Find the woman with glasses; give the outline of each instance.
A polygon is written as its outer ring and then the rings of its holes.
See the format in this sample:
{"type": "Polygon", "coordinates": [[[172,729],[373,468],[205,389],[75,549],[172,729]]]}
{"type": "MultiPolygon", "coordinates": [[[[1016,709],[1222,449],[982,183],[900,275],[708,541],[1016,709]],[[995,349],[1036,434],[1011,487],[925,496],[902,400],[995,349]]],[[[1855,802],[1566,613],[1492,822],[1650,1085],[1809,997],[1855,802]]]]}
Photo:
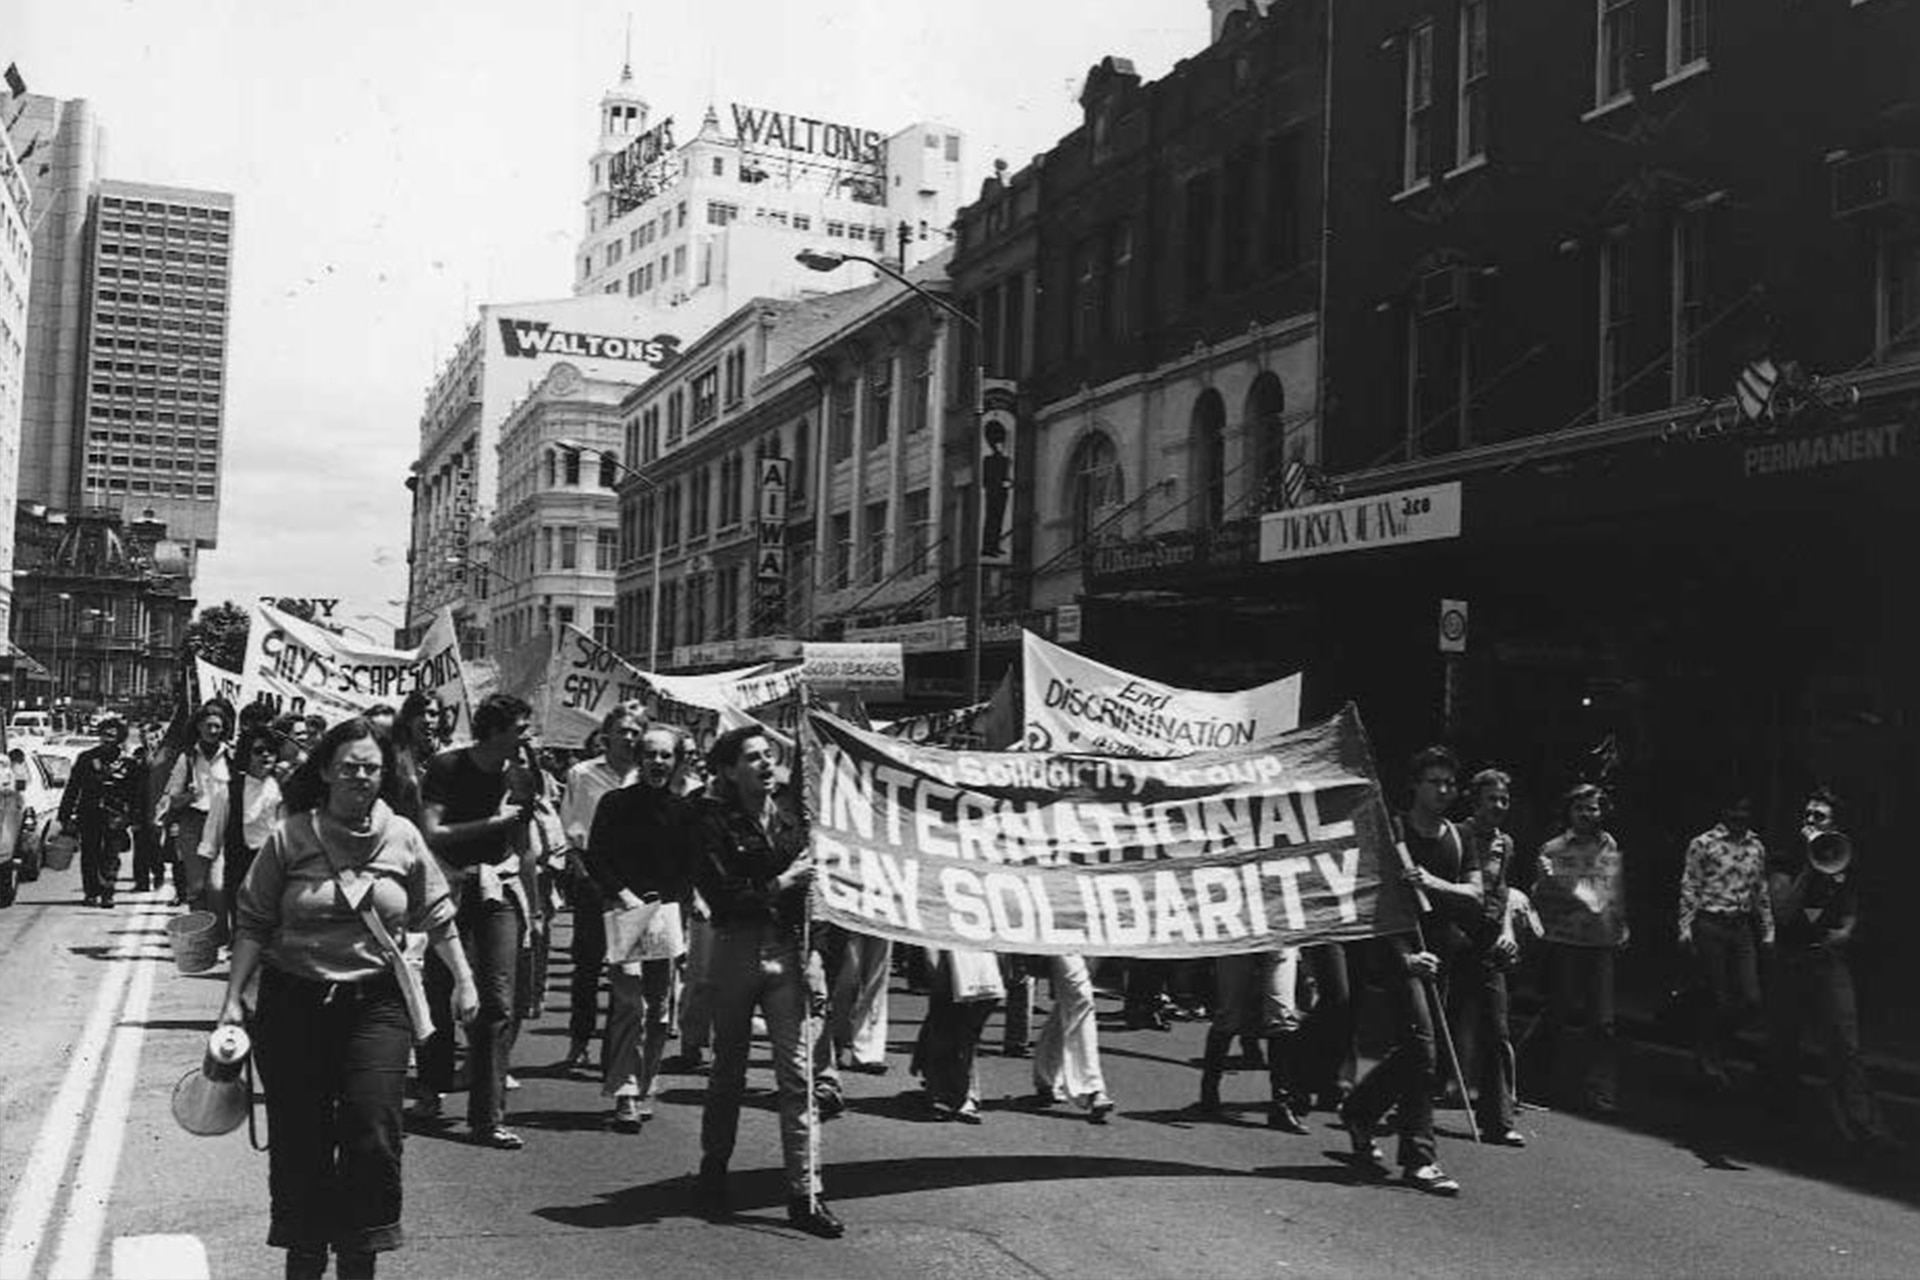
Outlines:
{"type": "Polygon", "coordinates": [[[242,732],[234,757],[239,768],[232,773],[227,800],[222,841],[226,863],[226,882],[235,888],[225,900],[227,933],[230,938],[237,932],[238,901],[237,892],[256,857],[282,816],[282,790],[273,772],[281,751],[276,735],[266,727],[255,727],[242,732]]]}
{"type": "Polygon", "coordinates": [[[287,1250],[287,1277],[321,1277],[331,1248],[342,1280],[375,1275],[375,1255],[401,1245],[402,1100],[412,1033],[408,1010],[384,946],[361,909],[367,902],[394,944],[404,947],[408,930],[425,931],[436,955],[455,973],[454,1013],[464,1022],[479,1008],[474,980],[453,925],[455,909],[444,878],[414,823],[394,813],[382,794],[393,777],[391,749],[365,720],[355,718],[330,728],[286,786],[287,817],[268,835],[241,888],[230,978],[218,1021],[227,1025],[248,1020],[244,995],[257,972],[259,985],[251,1032],[264,1084],[269,1124],[270,1245],[287,1250]]]}

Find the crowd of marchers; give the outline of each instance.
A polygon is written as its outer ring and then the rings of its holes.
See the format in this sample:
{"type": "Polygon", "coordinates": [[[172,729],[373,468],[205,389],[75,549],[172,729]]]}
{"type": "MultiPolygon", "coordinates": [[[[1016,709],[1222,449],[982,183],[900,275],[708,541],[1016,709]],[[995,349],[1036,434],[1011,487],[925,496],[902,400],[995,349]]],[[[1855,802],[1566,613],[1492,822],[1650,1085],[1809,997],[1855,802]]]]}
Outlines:
{"type": "MultiPolygon", "coordinates": [[[[268,1244],[285,1250],[288,1276],[372,1276],[378,1254],[401,1244],[401,1153],[406,1126],[452,1129],[443,1098],[465,1077],[465,1137],[503,1152],[526,1145],[508,1124],[517,1033],[545,1011],[554,920],[572,914],[566,1075],[597,1075],[610,1131],[642,1133],[665,1071],[706,1074],[696,1203],[723,1219],[751,1041],[758,1025],[771,1045],[791,1224],[828,1239],[845,1230],[823,1195],[820,1125],[844,1110],[840,1073],[887,1071],[892,943],[812,921],[806,813],[770,734],[754,725],[721,734],[699,755],[686,734],[628,703],[611,712],[583,753],[541,750],[527,702],[494,694],[473,708],[471,740],[448,746],[443,708],[418,694],[337,724],[209,701],[152,753],[112,717],[74,767],[58,819],[78,835],[86,901],[112,905],[122,851],[134,850],[133,888],[161,890],[171,874],[177,905],[208,912],[230,942],[230,977],[218,1018],[250,1030],[270,1130],[268,1244]]],[[[1268,1125],[1297,1134],[1313,1109],[1338,1113],[1358,1171],[1447,1197],[1461,1189],[1437,1160],[1435,1104],[1466,1106],[1482,1141],[1524,1147],[1516,1121],[1522,1067],[1536,1096],[1571,1078],[1570,1103],[1606,1113],[1618,1105],[1615,960],[1629,943],[1623,882],[1631,857],[1608,832],[1606,791],[1585,783],[1565,795],[1558,832],[1527,851],[1506,830],[1515,781],[1495,767],[1466,777],[1450,751],[1433,746],[1412,758],[1396,827],[1419,923],[1409,934],[1189,962],[903,950],[901,966],[929,1000],[910,1062],[932,1120],[981,1123],[977,1052],[992,1011],[1004,1005],[1002,1053],[1031,1060],[1033,1107],[1076,1106],[1097,1125],[1116,1113],[1101,1067],[1094,977],[1123,992],[1130,1027],[1165,1027],[1171,1010],[1208,1019],[1194,1115],[1217,1115],[1230,1068],[1264,1066],[1268,1125]],[[1536,982],[1542,1011],[1518,1054],[1509,1025],[1510,981],[1536,982]],[[1364,1001],[1379,1000],[1390,1041],[1364,1073],[1356,1046],[1364,1001]],[[1034,979],[1050,978],[1052,1005],[1032,1036],[1034,979]],[[1392,1164],[1376,1139],[1398,1136],[1392,1164]]],[[[1726,1087],[1728,1044],[1766,1011],[1761,1079],[1783,1095],[1799,1086],[1803,1038],[1821,1046],[1828,1111],[1839,1139],[1881,1152],[1896,1147],[1862,1065],[1848,954],[1862,906],[1837,798],[1823,789],[1807,797],[1802,830],[1771,852],[1751,830],[1748,801],[1736,795],[1687,849],[1673,927],[1700,984],[1696,1054],[1705,1081],[1726,1087]]]]}

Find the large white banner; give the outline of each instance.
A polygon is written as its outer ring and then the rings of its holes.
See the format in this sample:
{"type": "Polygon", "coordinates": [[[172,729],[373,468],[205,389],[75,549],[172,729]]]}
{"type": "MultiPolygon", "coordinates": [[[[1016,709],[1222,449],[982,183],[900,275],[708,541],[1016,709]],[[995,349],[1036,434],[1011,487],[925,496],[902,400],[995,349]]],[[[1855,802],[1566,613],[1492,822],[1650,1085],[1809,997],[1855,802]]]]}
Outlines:
{"type": "Polygon", "coordinates": [[[1198,691],[1160,683],[1100,663],[1023,632],[1024,722],[1022,750],[1161,757],[1250,746],[1299,728],[1301,677],[1297,674],[1247,689],[1229,692],[1198,691]]]}
{"type": "Polygon", "coordinates": [[[794,697],[803,671],[797,663],[784,666],[761,664],[723,672],[678,676],[644,672],[572,624],[563,627],[541,680],[508,690],[524,697],[535,707],[537,727],[544,742],[552,746],[575,747],[582,746],[608,713],[625,700],[643,702],[651,717],[689,729],[698,741],[710,740],[716,728],[731,727],[739,715],[794,697]]]}
{"type": "MultiPolygon", "coordinates": [[[[261,602],[253,607],[237,703],[265,701],[281,713],[319,714],[333,721],[354,716],[379,703],[396,707],[417,687],[434,693],[442,706],[456,709],[455,736],[466,737],[470,730],[470,709],[452,614],[443,607],[416,650],[400,650],[379,646],[355,635],[331,631],[261,602]]],[[[218,687],[227,688],[230,682],[216,681],[218,687]]],[[[209,696],[204,683],[201,696],[209,696]]]]}

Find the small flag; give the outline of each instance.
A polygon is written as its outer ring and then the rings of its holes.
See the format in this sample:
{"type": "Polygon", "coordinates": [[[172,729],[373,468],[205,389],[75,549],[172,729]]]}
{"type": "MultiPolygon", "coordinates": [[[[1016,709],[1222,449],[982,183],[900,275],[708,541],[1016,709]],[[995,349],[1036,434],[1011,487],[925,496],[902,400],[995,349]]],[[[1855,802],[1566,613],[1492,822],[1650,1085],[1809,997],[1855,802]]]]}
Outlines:
{"type": "Polygon", "coordinates": [[[1779,370],[1769,358],[1762,357],[1746,365],[1736,380],[1735,395],[1743,420],[1755,421],[1771,407],[1775,388],[1780,379],[1779,370]]]}
{"type": "Polygon", "coordinates": [[[1287,509],[1299,506],[1307,486],[1307,467],[1299,458],[1290,461],[1286,466],[1283,477],[1283,504],[1287,509]]]}

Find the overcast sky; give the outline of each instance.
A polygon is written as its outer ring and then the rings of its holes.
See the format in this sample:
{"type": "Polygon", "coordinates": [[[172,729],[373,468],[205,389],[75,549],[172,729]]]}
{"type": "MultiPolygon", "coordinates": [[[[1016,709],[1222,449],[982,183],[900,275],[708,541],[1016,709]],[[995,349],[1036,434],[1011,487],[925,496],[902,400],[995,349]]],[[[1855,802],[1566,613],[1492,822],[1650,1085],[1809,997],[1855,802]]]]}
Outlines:
{"type": "Polygon", "coordinates": [[[203,604],[264,594],[343,597],[339,618],[400,616],[409,502],[402,483],[416,451],[419,408],[433,374],[480,303],[567,296],[600,94],[617,80],[630,15],[635,83],[657,117],[672,114],[688,136],[707,105],[737,101],[891,132],[923,118],[953,125],[967,135],[967,189],[975,190],[997,156],[1018,168],[1078,123],[1077,90],[1088,68],[1105,54],[1128,57],[1151,80],[1207,41],[1205,0],[748,0],[712,5],[444,0],[3,0],[0,62],[16,61],[33,92],[90,99],[107,131],[106,177],[231,191],[237,198],[221,547],[203,558],[198,587],[203,604]]]}

